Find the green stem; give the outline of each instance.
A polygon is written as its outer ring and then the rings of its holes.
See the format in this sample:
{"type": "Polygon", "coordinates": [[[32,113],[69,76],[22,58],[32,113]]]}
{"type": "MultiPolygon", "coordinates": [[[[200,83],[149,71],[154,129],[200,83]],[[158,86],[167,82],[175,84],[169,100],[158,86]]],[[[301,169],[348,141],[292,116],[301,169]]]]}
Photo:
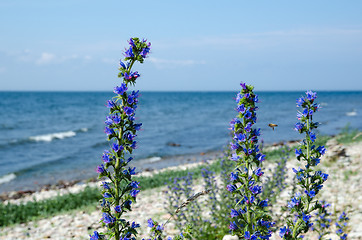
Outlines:
{"type": "Polygon", "coordinates": [[[298,227],[303,220],[302,219],[298,219],[298,220],[293,229],[293,231],[292,235],[293,239],[296,239],[296,235],[298,227]]]}

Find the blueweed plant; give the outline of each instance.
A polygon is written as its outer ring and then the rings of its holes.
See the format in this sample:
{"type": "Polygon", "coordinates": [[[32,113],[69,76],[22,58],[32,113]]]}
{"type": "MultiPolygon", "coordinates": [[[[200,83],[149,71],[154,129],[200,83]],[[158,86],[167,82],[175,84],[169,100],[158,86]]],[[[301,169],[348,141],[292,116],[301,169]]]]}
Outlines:
{"type": "Polygon", "coordinates": [[[332,220],[331,215],[331,214],[328,210],[328,209],[331,205],[328,203],[324,201],[320,201],[322,207],[317,210],[319,211],[315,213],[314,219],[313,223],[314,222],[313,226],[311,227],[313,231],[318,233],[318,239],[322,239],[321,240],[325,239],[325,236],[329,234],[330,234],[330,229],[332,220]]]}
{"type": "Polygon", "coordinates": [[[201,220],[201,208],[198,202],[194,201],[189,203],[185,210],[181,211],[176,210],[183,204],[185,199],[192,197],[193,193],[192,187],[194,182],[193,179],[193,174],[189,173],[187,176],[183,177],[170,178],[167,184],[168,190],[165,191],[166,195],[167,202],[165,204],[167,212],[170,214],[175,221],[177,227],[181,232],[186,225],[186,224],[199,223],[201,220]]]}
{"type": "Polygon", "coordinates": [[[135,113],[138,101],[139,91],[127,92],[129,86],[135,85],[136,81],[140,75],[137,71],[132,71],[133,64],[137,62],[143,63],[150,51],[150,43],[138,38],[131,38],[129,41],[129,47],[124,54],[125,58],[120,63],[120,72],[118,76],[124,81],[113,89],[116,96],[106,102],[110,112],[105,121],[106,126],[105,131],[110,142],[110,149],[104,151],[102,158],[103,163],[97,167],[96,171],[99,173],[99,178],[104,180],[102,184],[102,198],[101,202],[102,210],[102,215],[101,222],[103,227],[106,227],[106,233],[98,233],[96,230],[90,237],[91,240],[98,239],[113,239],[117,240],[124,239],[133,239],[137,234],[137,229],[140,225],[135,222],[131,223],[122,217],[124,213],[131,210],[131,206],[136,200],[137,194],[140,192],[139,187],[139,182],[131,180],[135,173],[135,169],[127,166],[132,159],[131,155],[136,146],[136,133],[141,127],[141,123],[135,123],[135,113]]]}
{"type": "Polygon", "coordinates": [[[295,130],[302,134],[305,133],[305,137],[300,148],[295,149],[296,158],[305,165],[298,169],[293,168],[294,173],[295,173],[300,192],[296,193],[289,202],[288,206],[290,213],[294,215],[295,219],[288,219],[287,224],[282,227],[279,233],[282,238],[287,239],[297,239],[302,233],[306,233],[313,224],[311,220],[312,212],[319,209],[323,206],[316,198],[317,195],[323,187],[323,183],[327,180],[328,174],[315,170],[315,168],[320,162],[320,157],[324,154],[326,150],[324,146],[315,146],[314,143],[316,139],[315,129],[318,127],[318,123],[313,121],[314,113],[321,107],[315,101],[317,94],[311,91],[307,91],[305,96],[304,96],[296,100],[297,107],[301,107],[302,111],[297,114],[299,121],[295,125],[295,130]]]}
{"type": "Polygon", "coordinates": [[[182,178],[171,178],[167,184],[166,198],[167,200],[165,207],[167,211],[172,217],[177,228],[178,228],[182,235],[177,237],[196,239],[221,239],[224,235],[228,233],[228,228],[230,208],[233,204],[233,199],[231,193],[228,192],[224,186],[229,182],[229,174],[232,168],[232,163],[229,159],[229,155],[226,151],[220,162],[221,178],[221,183],[216,181],[216,173],[210,170],[209,165],[202,169],[201,172],[203,183],[203,187],[207,194],[202,202],[191,201],[190,199],[195,199],[195,196],[199,196],[200,193],[192,195],[190,186],[194,185],[196,179],[192,178],[192,174],[182,178]],[[189,200],[182,202],[185,197],[189,200]]]}
{"type": "Polygon", "coordinates": [[[235,151],[232,155],[231,159],[236,162],[235,170],[230,175],[230,179],[231,183],[227,186],[228,191],[232,192],[236,199],[236,203],[231,210],[230,216],[232,219],[229,226],[231,232],[240,238],[251,239],[268,239],[271,235],[273,223],[269,214],[266,209],[268,205],[268,200],[261,198],[262,189],[261,182],[261,177],[264,173],[262,170],[262,163],[265,159],[265,155],[259,152],[258,137],[260,134],[260,129],[254,129],[253,127],[257,119],[256,114],[258,97],[253,91],[253,86],[241,83],[242,90],[236,96],[238,116],[231,121],[231,126],[233,133],[233,140],[231,143],[231,149],[235,151]]]}
{"type": "Polygon", "coordinates": [[[349,220],[345,212],[341,212],[343,213],[338,217],[336,224],[335,222],[336,228],[337,228],[336,233],[339,237],[339,238],[343,240],[347,239],[347,235],[348,236],[346,232],[347,228],[347,224],[349,220]]]}

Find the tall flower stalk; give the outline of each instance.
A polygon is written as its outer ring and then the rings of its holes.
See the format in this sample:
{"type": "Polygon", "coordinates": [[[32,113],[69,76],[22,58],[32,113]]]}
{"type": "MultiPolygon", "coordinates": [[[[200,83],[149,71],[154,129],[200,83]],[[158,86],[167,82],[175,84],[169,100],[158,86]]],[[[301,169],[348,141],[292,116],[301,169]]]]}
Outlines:
{"type": "Polygon", "coordinates": [[[135,169],[127,166],[132,159],[131,155],[136,146],[136,132],[141,128],[141,123],[135,123],[135,113],[138,101],[139,91],[127,92],[129,85],[135,85],[136,79],[141,75],[136,71],[131,71],[135,62],[143,63],[150,50],[150,44],[143,40],[136,38],[131,38],[129,41],[130,46],[124,53],[124,62],[120,61],[120,72],[118,76],[123,79],[122,83],[114,88],[114,93],[117,95],[107,102],[107,106],[110,112],[105,121],[106,126],[105,131],[110,142],[110,149],[104,151],[102,158],[103,163],[96,168],[100,179],[105,179],[102,183],[102,216],[101,221],[103,226],[108,230],[104,233],[94,232],[89,239],[105,239],[107,235],[109,239],[130,239],[137,235],[137,229],[140,225],[134,222],[131,223],[122,217],[124,213],[131,210],[132,203],[136,202],[136,197],[139,192],[139,182],[131,180],[135,173],[135,169]]]}
{"type": "Polygon", "coordinates": [[[318,127],[318,123],[313,121],[313,114],[321,107],[315,101],[317,94],[311,91],[307,91],[305,96],[297,99],[297,107],[301,107],[302,111],[297,114],[299,121],[295,125],[295,129],[300,133],[305,133],[305,137],[300,148],[294,150],[298,160],[305,164],[304,167],[298,169],[293,169],[301,192],[297,192],[292,198],[288,205],[291,213],[295,215],[295,219],[293,220],[289,219],[287,225],[280,229],[280,236],[285,239],[297,239],[301,233],[306,233],[313,224],[311,221],[311,213],[322,208],[322,204],[316,198],[316,196],[322,188],[324,182],[328,179],[328,174],[315,170],[315,168],[320,162],[320,158],[325,152],[325,146],[320,146],[316,147],[315,145],[316,136],[314,130],[318,127]]]}
{"type": "Polygon", "coordinates": [[[259,152],[258,137],[260,134],[260,129],[254,129],[253,126],[257,119],[256,115],[258,96],[253,91],[253,86],[248,85],[241,83],[242,90],[236,97],[238,116],[231,121],[231,126],[234,136],[231,145],[231,149],[236,151],[230,158],[236,162],[236,168],[230,175],[231,184],[227,185],[227,189],[235,195],[237,199],[235,205],[230,214],[232,221],[229,226],[230,230],[240,238],[251,239],[268,239],[271,235],[271,228],[273,224],[269,215],[266,210],[269,201],[261,199],[260,194],[262,193],[261,178],[263,174],[261,167],[266,156],[259,152]]]}

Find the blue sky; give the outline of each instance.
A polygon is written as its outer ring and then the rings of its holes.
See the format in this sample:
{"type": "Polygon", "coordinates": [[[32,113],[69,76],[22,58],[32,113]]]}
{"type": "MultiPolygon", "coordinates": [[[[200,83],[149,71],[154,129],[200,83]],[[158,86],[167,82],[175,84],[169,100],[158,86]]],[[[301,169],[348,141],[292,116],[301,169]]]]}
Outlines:
{"type": "Polygon", "coordinates": [[[142,77],[138,80],[137,88],[146,91],[238,91],[241,80],[254,85],[257,90],[362,90],[362,1],[181,1],[122,1],[118,0],[98,1],[68,0],[56,1],[0,0],[0,90],[43,91],[49,90],[56,91],[110,91],[120,81],[117,77],[119,61],[130,37],[146,38],[152,42],[152,52],[143,65],[136,65],[134,69],[139,71],[142,77]]]}

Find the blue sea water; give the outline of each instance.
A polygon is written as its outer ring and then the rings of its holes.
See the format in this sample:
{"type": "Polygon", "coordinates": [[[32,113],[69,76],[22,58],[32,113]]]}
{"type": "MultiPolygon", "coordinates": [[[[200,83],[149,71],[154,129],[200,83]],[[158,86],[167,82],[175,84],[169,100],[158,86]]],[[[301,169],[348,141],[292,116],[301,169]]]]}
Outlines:
{"type": "MultiPolygon", "coordinates": [[[[104,121],[107,114],[106,101],[112,97],[114,93],[96,92],[0,92],[0,192],[15,190],[35,189],[44,184],[54,183],[60,180],[85,179],[96,176],[94,169],[101,161],[102,152],[109,147],[104,131],[104,121]]],[[[138,145],[134,155],[134,162],[154,162],[166,158],[170,159],[174,156],[198,155],[202,152],[219,151],[229,142],[230,137],[229,122],[236,114],[235,92],[145,92],[140,95],[139,107],[136,113],[137,122],[142,122],[143,126],[137,137],[138,145]]],[[[304,92],[259,92],[259,105],[257,127],[261,128],[263,142],[268,143],[298,139],[302,137],[293,130],[297,110],[295,101],[304,92]],[[274,123],[279,125],[274,131],[268,127],[268,123],[274,123]]],[[[362,92],[319,92],[317,100],[323,108],[315,115],[315,120],[321,123],[319,134],[337,134],[348,124],[353,128],[362,130],[362,92]]]]}

